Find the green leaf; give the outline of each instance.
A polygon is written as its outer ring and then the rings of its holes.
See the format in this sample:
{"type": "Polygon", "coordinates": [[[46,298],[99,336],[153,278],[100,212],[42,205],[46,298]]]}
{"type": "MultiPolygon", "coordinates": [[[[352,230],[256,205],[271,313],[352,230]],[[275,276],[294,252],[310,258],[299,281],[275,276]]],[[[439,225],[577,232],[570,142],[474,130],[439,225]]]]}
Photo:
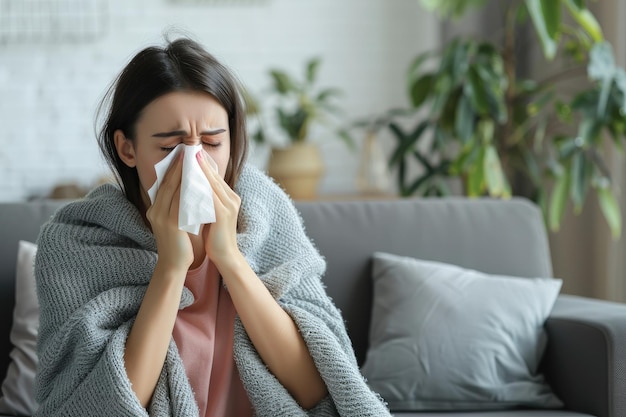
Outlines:
{"type": "Polygon", "coordinates": [[[481,42],[477,48],[476,54],[487,59],[488,61],[493,59],[500,60],[501,58],[500,52],[498,50],[492,43],[488,42],[481,42]]]}
{"type": "Polygon", "coordinates": [[[542,146],[545,137],[548,120],[548,116],[544,116],[539,119],[535,132],[533,140],[533,149],[537,154],[541,154],[542,146]]]}
{"type": "Polygon", "coordinates": [[[411,195],[415,194],[422,186],[424,184],[428,182],[433,180],[434,175],[434,171],[426,171],[425,173],[414,180],[406,189],[406,194],[411,195]]]}
{"type": "Polygon", "coordinates": [[[572,16],[576,21],[589,35],[595,42],[600,42],[604,40],[601,26],[594,16],[585,6],[582,0],[564,0],[564,3],[572,16]]]}
{"type": "Polygon", "coordinates": [[[494,124],[493,120],[489,119],[485,119],[480,121],[477,129],[478,142],[484,146],[493,142],[494,132],[494,124]]]}
{"type": "MultiPolygon", "coordinates": [[[[473,137],[469,142],[465,144],[454,160],[450,163],[449,167],[449,171],[450,175],[455,176],[461,176],[469,171],[474,162],[474,160],[478,155],[479,150],[484,149],[476,146],[473,137]]],[[[435,136],[437,135],[438,129],[435,129],[435,136]]],[[[481,164],[482,167],[482,161],[481,164]]]]}
{"type": "Polygon", "coordinates": [[[324,103],[325,102],[332,97],[336,97],[341,95],[342,93],[341,89],[335,88],[328,88],[323,90],[318,94],[316,98],[316,102],[320,103],[324,103]]]}
{"type": "Polygon", "coordinates": [[[626,130],[626,120],[622,120],[624,119],[620,117],[618,118],[612,118],[610,122],[607,127],[611,135],[612,140],[618,151],[624,152],[624,145],[622,140],[621,140],[626,130]]]}
{"type": "Polygon", "coordinates": [[[592,146],[598,143],[598,140],[601,139],[602,122],[600,120],[585,118],[580,122],[579,131],[577,140],[579,146],[584,147],[592,146]]]}
{"type": "Polygon", "coordinates": [[[609,186],[599,187],[597,190],[600,207],[610,229],[613,237],[616,241],[620,237],[622,228],[621,219],[621,213],[620,208],[609,186]]]}
{"type": "Polygon", "coordinates": [[[559,160],[566,160],[571,158],[578,150],[582,145],[582,138],[578,137],[569,137],[559,142],[557,146],[558,152],[558,156],[559,160]]]}
{"type": "MultiPolygon", "coordinates": [[[[544,220],[544,222],[546,222],[548,218],[548,199],[547,192],[545,188],[540,188],[537,190],[537,194],[535,200],[537,204],[540,208],[542,213],[542,217],[544,220]]],[[[548,227],[547,223],[545,227],[548,227]]]]}
{"type": "Polygon", "coordinates": [[[451,71],[453,83],[456,84],[462,81],[469,66],[469,62],[470,50],[475,45],[465,42],[463,43],[459,43],[453,51],[451,64],[452,66],[451,71]]]}
{"type": "Polygon", "coordinates": [[[516,91],[518,91],[524,93],[532,93],[536,92],[539,88],[540,87],[539,83],[535,80],[529,79],[524,79],[520,80],[516,80],[516,91]]]}
{"type": "Polygon", "coordinates": [[[572,107],[568,104],[559,100],[555,102],[555,108],[556,114],[558,118],[561,122],[567,123],[571,123],[573,118],[572,115],[572,107]]]}
{"type": "Polygon", "coordinates": [[[518,7],[516,11],[516,23],[520,25],[523,25],[527,22],[528,18],[528,11],[527,7],[518,7]]]}
{"type": "Polygon", "coordinates": [[[549,224],[550,230],[557,232],[559,230],[562,219],[564,213],[568,195],[570,180],[570,170],[565,170],[557,179],[550,199],[549,212],[549,224]]]}
{"type": "Polygon", "coordinates": [[[431,115],[437,115],[443,108],[446,104],[450,95],[453,90],[453,85],[451,81],[451,76],[447,73],[439,73],[439,74],[434,81],[433,92],[433,102],[430,110],[431,115]]]}
{"type": "Polygon", "coordinates": [[[551,39],[557,40],[556,39],[560,32],[561,20],[561,0],[541,0],[542,14],[545,24],[547,32],[551,39]]]}
{"type": "Polygon", "coordinates": [[[437,151],[441,151],[447,148],[449,143],[450,136],[438,125],[434,125],[433,128],[434,128],[433,139],[431,148],[433,152],[437,151]]]}
{"type": "Polygon", "coordinates": [[[417,150],[413,150],[413,154],[416,160],[420,163],[422,167],[427,173],[431,174],[435,172],[435,170],[431,162],[423,155],[417,150]]]}
{"type": "Polygon", "coordinates": [[[473,136],[475,123],[475,115],[469,102],[470,101],[463,94],[458,101],[455,116],[455,133],[462,142],[466,142],[473,136]]]}
{"type": "Polygon", "coordinates": [[[482,81],[475,66],[470,66],[468,74],[469,83],[465,84],[464,93],[470,98],[471,102],[479,115],[486,115],[489,110],[489,105],[487,95],[482,81]]]}
{"type": "Polygon", "coordinates": [[[265,134],[264,136],[264,131],[261,129],[260,129],[256,131],[252,136],[253,141],[259,144],[264,144],[266,141],[265,134]]]}
{"type": "Polygon", "coordinates": [[[410,97],[412,105],[416,108],[422,105],[431,93],[433,86],[435,75],[433,74],[427,74],[417,79],[410,87],[410,97]]]}
{"type": "Polygon", "coordinates": [[[536,155],[527,148],[522,149],[523,156],[529,176],[533,184],[541,186],[542,181],[542,177],[541,170],[537,161],[536,155]]]}
{"type": "Polygon", "coordinates": [[[346,130],[344,129],[340,129],[337,133],[338,135],[350,150],[355,151],[356,147],[354,139],[350,133],[346,130]]]}
{"type": "Polygon", "coordinates": [[[394,165],[404,158],[407,153],[412,151],[415,145],[423,133],[429,125],[429,121],[422,121],[412,133],[407,135],[402,130],[397,124],[393,123],[389,124],[391,129],[399,143],[396,149],[390,158],[389,165],[394,165]]]}
{"type": "Polygon", "coordinates": [[[496,149],[493,145],[489,145],[486,149],[483,163],[484,165],[484,173],[486,186],[488,191],[491,196],[508,198],[511,195],[510,190],[502,168],[501,162],[496,149]]]}
{"type": "Polygon", "coordinates": [[[590,181],[590,168],[586,160],[584,152],[578,152],[573,156],[570,169],[571,171],[570,196],[574,204],[574,212],[579,215],[582,209],[589,185],[590,181]]]}
{"type": "Polygon", "coordinates": [[[610,96],[615,87],[621,94],[621,100],[618,100],[619,105],[622,112],[626,113],[626,71],[615,64],[612,47],[608,42],[602,42],[594,45],[590,53],[590,58],[588,68],[588,76],[592,79],[600,82],[601,86],[600,96],[598,100],[597,111],[598,118],[602,118],[605,114],[610,96]]]}
{"type": "Polygon", "coordinates": [[[456,119],[457,115],[458,104],[463,94],[462,90],[459,88],[453,90],[450,94],[446,96],[447,100],[444,105],[441,109],[438,118],[438,125],[443,129],[450,132],[454,135],[456,119]]]}
{"type": "Polygon", "coordinates": [[[561,18],[560,11],[560,0],[524,0],[533,23],[542,45],[545,57],[551,61],[555,56],[557,49],[557,43],[556,39],[559,32],[561,18]]]}
{"type": "Polygon", "coordinates": [[[467,172],[467,195],[470,197],[478,197],[483,194],[485,187],[485,162],[484,164],[485,156],[485,148],[480,148],[478,152],[478,159],[475,164],[470,166],[467,172]]]}
{"type": "Polygon", "coordinates": [[[298,109],[290,114],[281,108],[277,108],[276,111],[280,125],[292,141],[301,141],[306,137],[305,124],[307,118],[307,114],[302,109],[298,109]]]}
{"type": "Polygon", "coordinates": [[[537,99],[529,103],[527,107],[527,111],[529,116],[533,117],[538,115],[543,109],[547,105],[552,101],[555,95],[554,90],[550,90],[540,93],[537,99]]]}
{"type": "Polygon", "coordinates": [[[601,86],[601,91],[598,103],[597,110],[598,117],[602,117],[605,112],[612,82],[616,75],[617,71],[611,45],[607,42],[602,42],[594,45],[590,53],[590,57],[587,70],[590,78],[600,82],[601,86]]]}
{"type": "Polygon", "coordinates": [[[279,70],[270,70],[270,74],[273,80],[274,84],[274,89],[280,94],[284,95],[290,92],[295,90],[295,85],[287,73],[279,70]]]}
{"type": "Polygon", "coordinates": [[[506,79],[503,74],[501,78],[488,67],[480,65],[482,66],[477,66],[478,73],[483,81],[484,88],[487,95],[487,99],[489,104],[491,113],[498,123],[505,123],[508,117],[507,113],[505,93],[506,83],[506,79]]]}
{"type": "Polygon", "coordinates": [[[449,18],[452,17],[461,17],[468,9],[473,7],[476,8],[480,7],[484,4],[486,0],[421,0],[422,5],[427,9],[435,11],[443,17],[449,18]]]}
{"type": "Polygon", "coordinates": [[[321,59],[319,58],[312,58],[308,63],[306,69],[306,79],[309,84],[312,84],[315,80],[317,76],[318,70],[321,63],[321,59]]]}
{"type": "Polygon", "coordinates": [[[617,100],[620,107],[621,114],[626,114],[626,71],[622,68],[617,68],[616,71],[614,81],[615,79],[615,85],[621,93],[621,100],[617,100]]]}
{"type": "Polygon", "coordinates": [[[410,86],[418,78],[421,76],[421,66],[426,60],[434,55],[434,51],[427,51],[418,55],[413,61],[410,65],[407,72],[407,79],[410,86]]]}
{"type": "Polygon", "coordinates": [[[404,159],[401,159],[398,164],[397,181],[398,186],[401,196],[407,196],[406,189],[407,188],[405,184],[406,180],[406,163],[404,159]]]}

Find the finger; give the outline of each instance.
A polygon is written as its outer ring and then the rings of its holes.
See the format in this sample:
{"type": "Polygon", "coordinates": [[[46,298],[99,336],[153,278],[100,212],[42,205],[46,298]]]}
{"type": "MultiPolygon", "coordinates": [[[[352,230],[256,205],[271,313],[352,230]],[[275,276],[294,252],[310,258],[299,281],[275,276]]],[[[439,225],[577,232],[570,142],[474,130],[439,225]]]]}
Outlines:
{"type": "MultiPolygon", "coordinates": [[[[168,169],[157,192],[155,203],[160,202],[171,202],[174,194],[180,186],[182,175],[182,168],[183,152],[181,152],[174,160],[168,169]]],[[[167,204],[169,207],[171,204],[167,204]]]]}
{"type": "Polygon", "coordinates": [[[208,179],[214,194],[214,204],[223,206],[231,211],[238,210],[239,206],[239,197],[221,177],[219,174],[214,173],[208,176],[208,179]]]}
{"type": "Polygon", "coordinates": [[[216,169],[213,168],[209,163],[204,155],[204,151],[201,150],[196,153],[196,160],[197,160],[199,164],[201,169],[207,178],[210,178],[210,176],[219,176],[216,169]]]}
{"type": "Polygon", "coordinates": [[[228,195],[223,192],[224,186],[228,186],[225,182],[221,181],[221,175],[211,166],[209,164],[207,160],[202,151],[199,151],[196,155],[196,159],[197,159],[202,171],[208,180],[215,195],[217,193],[218,198],[223,199],[228,195]]]}
{"type": "Polygon", "coordinates": [[[215,193],[216,192],[224,191],[218,196],[223,199],[228,198],[237,200],[239,197],[224,179],[208,162],[205,156],[200,151],[196,156],[202,170],[209,181],[215,193]]]}

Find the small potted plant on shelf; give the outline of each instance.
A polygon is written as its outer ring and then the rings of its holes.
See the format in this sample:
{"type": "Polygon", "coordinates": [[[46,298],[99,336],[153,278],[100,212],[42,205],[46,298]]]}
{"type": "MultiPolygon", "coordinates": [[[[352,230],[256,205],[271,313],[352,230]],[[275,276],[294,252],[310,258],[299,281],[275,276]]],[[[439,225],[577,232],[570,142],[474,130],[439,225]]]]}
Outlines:
{"type": "Polygon", "coordinates": [[[283,70],[272,68],[269,72],[272,81],[269,93],[263,97],[266,101],[262,103],[248,92],[246,97],[248,116],[257,122],[257,128],[253,128],[252,139],[257,143],[271,145],[271,152],[268,164],[268,174],[276,180],[293,199],[313,199],[317,194],[317,189],[324,170],[324,166],[317,144],[313,141],[312,130],[316,124],[327,128],[326,135],[344,140],[351,146],[352,141],[347,131],[339,127],[338,116],[341,112],[334,102],[341,91],[336,88],[318,88],[316,84],[321,59],[313,58],[306,62],[303,80],[296,79],[283,70]],[[287,145],[279,146],[279,134],[287,145]]]}

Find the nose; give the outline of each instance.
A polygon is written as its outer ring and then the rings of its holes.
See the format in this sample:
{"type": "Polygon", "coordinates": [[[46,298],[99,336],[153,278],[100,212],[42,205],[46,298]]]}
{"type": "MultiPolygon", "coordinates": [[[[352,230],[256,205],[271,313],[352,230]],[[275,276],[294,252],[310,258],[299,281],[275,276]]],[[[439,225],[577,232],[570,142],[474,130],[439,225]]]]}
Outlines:
{"type": "Polygon", "coordinates": [[[201,138],[197,133],[195,129],[193,129],[188,136],[184,137],[183,139],[183,143],[190,146],[201,144],[201,138]]]}

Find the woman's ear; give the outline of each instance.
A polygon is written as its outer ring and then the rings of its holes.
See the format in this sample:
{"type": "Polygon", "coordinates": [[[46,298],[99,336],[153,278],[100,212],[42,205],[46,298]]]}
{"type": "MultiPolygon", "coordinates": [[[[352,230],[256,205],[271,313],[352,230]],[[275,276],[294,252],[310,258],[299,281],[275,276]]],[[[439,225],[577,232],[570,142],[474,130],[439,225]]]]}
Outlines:
{"type": "Polygon", "coordinates": [[[122,130],[119,129],[114,132],[114,141],[117,152],[120,158],[128,167],[132,168],[136,167],[136,157],[135,152],[134,145],[132,141],[126,137],[122,130]]]}

